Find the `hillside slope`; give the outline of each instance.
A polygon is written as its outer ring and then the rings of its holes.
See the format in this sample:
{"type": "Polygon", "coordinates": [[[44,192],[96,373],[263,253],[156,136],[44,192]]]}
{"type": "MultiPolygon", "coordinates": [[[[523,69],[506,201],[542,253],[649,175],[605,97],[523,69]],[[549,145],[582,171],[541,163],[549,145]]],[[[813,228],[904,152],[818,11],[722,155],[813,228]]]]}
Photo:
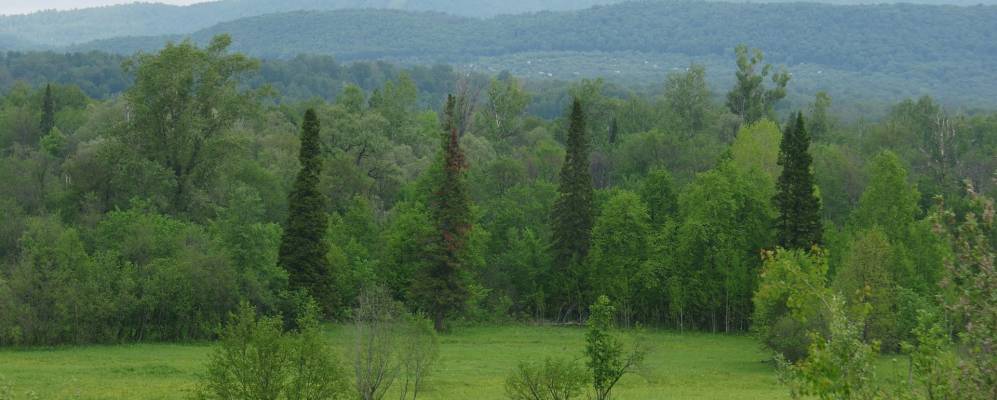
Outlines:
{"type": "MultiPolygon", "coordinates": [[[[536,13],[479,20],[436,13],[418,13],[384,10],[360,10],[295,12],[260,16],[219,24],[191,35],[197,42],[205,42],[218,33],[232,34],[236,50],[263,57],[285,57],[303,53],[332,54],[341,59],[376,58],[400,58],[417,55],[445,60],[471,56],[492,56],[538,51],[675,53],[696,56],[728,54],[737,44],[746,43],[765,50],[770,59],[789,64],[812,63],[855,70],[892,71],[958,62],[961,66],[997,61],[997,6],[962,7],[901,5],[835,6],[806,3],[764,4],[683,2],[665,3],[645,2],[605,6],[580,11],[536,13]]],[[[77,48],[130,53],[171,38],[122,38],[90,43],[77,48]]]]}
{"type": "Polygon", "coordinates": [[[153,3],[141,3],[63,11],[46,11],[25,15],[0,16],[0,35],[6,34],[19,38],[22,42],[0,42],[0,49],[17,49],[33,46],[24,39],[44,45],[57,46],[118,37],[188,34],[222,22],[267,14],[300,10],[377,9],[396,9],[420,11],[436,11],[471,17],[483,17],[548,10],[569,10],[586,8],[598,4],[618,3],[622,0],[397,0],[221,0],[185,6],[176,6],[153,3]]]}

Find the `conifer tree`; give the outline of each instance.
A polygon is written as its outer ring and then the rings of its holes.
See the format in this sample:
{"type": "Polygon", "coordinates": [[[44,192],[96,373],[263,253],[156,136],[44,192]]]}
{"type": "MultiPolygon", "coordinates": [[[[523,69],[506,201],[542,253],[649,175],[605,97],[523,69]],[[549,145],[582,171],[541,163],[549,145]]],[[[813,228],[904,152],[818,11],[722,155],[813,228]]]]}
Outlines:
{"type": "Polygon", "coordinates": [[[52,131],[55,126],[55,107],[51,84],[47,84],[46,87],[43,99],[42,108],[42,113],[40,123],[40,135],[43,137],[52,131]]]}
{"type": "Polygon", "coordinates": [[[810,138],[801,112],[786,125],[781,143],[778,164],[783,168],[777,183],[777,192],[773,200],[779,212],[777,219],[777,239],[780,246],[787,249],[807,249],[822,243],[822,225],[820,213],[820,201],[815,192],[814,176],[811,167],[813,158],[809,152],[810,138]]]}
{"type": "Polygon", "coordinates": [[[325,211],[327,201],[324,195],[318,190],[321,168],[319,131],[321,126],[314,110],[310,109],[305,113],[300,140],[301,144],[299,158],[301,167],[289,197],[289,213],[279,252],[280,265],[287,270],[291,289],[304,290],[311,294],[327,313],[334,310],[335,304],[332,291],[330,266],[327,257],[330,245],[324,240],[328,224],[328,217],[325,211]]]}
{"type": "Polygon", "coordinates": [[[579,305],[580,298],[570,298],[577,295],[580,290],[577,277],[581,274],[576,270],[589,251],[592,229],[594,222],[592,177],[590,173],[589,146],[585,125],[585,117],[581,102],[576,98],[572,106],[569,129],[567,137],[565,160],[561,170],[559,194],[552,211],[553,256],[554,260],[552,275],[546,282],[550,286],[549,294],[569,309],[579,305]]]}
{"type": "Polygon", "coordinates": [[[449,96],[446,108],[444,124],[442,170],[430,199],[430,210],[436,228],[435,243],[433,243],[431,264],[413,284],[414,294],[420,301],[434,321],[434,328],[438,331],[444,331],[446,327],[445,321],[447,317],[461,310],[468,296],[468,291],[466,286],[467,248],[472,225],[471,203],[465,178],[468,167],[459,143],[459,135],[455,114],[456,98],[449,96]]]}

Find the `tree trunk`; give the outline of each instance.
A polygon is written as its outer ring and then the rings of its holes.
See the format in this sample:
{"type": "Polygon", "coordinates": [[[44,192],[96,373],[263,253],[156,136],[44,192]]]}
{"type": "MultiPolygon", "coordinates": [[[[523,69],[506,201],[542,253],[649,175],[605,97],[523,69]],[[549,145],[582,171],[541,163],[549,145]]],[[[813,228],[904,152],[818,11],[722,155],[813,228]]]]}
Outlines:
{"type": "Polygon", "coordinates": [[[445,320],[444,316],[442,312],[435,312],[434,315],[434,328],[436,332],[441,333],[445,332],[445,320]]]}

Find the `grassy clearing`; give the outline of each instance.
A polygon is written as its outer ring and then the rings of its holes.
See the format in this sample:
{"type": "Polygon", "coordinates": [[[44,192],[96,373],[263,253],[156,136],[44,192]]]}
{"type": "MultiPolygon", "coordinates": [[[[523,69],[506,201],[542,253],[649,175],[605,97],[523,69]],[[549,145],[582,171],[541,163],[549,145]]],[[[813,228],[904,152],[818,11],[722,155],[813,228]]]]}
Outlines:
{"type": "MultiPolygon", "coordinates": [[[[180,399],[186,397],[211,350],[210,344],[177,345],[165,344],[140,344],[134,345],[74,347],[52,349],[0,350],[0,375],[13,385],[16,392],[34,391],[44,399],[180,399]]],[[[779,385],[773,369],[755,340],[749,337],[665,332],[648,332],[645,339],[652,345],[643,374],[625,378],[620,384],[617,398],[622,400],[671,399],[788,399],[786,390],[779,385]]],[[[421,399],[504,399],[504,378],[519,360],[539,360],[546,356],[581,357],[585,330],[578,328],[507,326],[486,328],[469,328],[441,338],[441,361],[429,382],[431,386],[421,399]]],[[[344,352],[352,342],[349,328],[329,326],[327,332],[330,342],[344,352]]]]}

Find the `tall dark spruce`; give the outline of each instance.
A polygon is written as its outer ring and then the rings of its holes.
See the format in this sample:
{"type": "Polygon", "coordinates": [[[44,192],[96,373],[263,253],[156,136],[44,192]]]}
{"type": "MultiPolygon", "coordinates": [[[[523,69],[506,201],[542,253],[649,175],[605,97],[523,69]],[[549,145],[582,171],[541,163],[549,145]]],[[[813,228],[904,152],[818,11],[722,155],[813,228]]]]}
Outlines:
{"type": "Polygon", "coordinates": [[[579,269],[590,248],[591,233],[594,222],[593,193],[592,178],[590,172],[590,153],[589,142],[586,134],[585,117],[580,101],[575,99],[571,108],[570,123],[566,143],[566,153],[560,176],[559,195],[552,209],[552,232],[553,270],[551,276],[546,280],[547,294],[558,309],[558,318],[563,319],[578,311],[581,304],[581,274],[579,269]]]}
{"type": "Polygon", "coordinates": [[[820,245],[822,241],[822,225],[820,212],[821,206],[820,201],[815,192],[815,183],[812,167],[812,158],[809,149],[811,139],[806,128],[801,112],[786,125],[780,147],[779,164],[783,169],[777,183],[777,192],[773,200],[779,212],[777,220],[777,237],[779,245],[788,249],[809,249],[815,245],[820,245]]]}
{"type": "Polygon", "coordinates": [[[325,197],[318,189],[321,170],[320,129],[319,121],[314,110],[310,109],[305,113],[302,129],[299,159],[301,167],[289,197],[289,213],[279,252],[279,264],[288,271],[289,283],[292,290],[306,290],[326,312],[333,312],[335,305],[330,266],[327,257],[329,246],[324,239],[328,225],[328,218],[325,210],[327,201],[325,197]]]}
{"type": "Polygon", "coordinates": [[[457,100],[449,95],[445,113],[443,144],[442,171],[430,199],[430,210],[436,230],[435,241],[432,248],[432,261],[424,273],[414,284],[415,295],[419,297],[433,320],[435,329],[443,332],[446,328],[446,318],[461,310],[468,297],[466,281],[468,275],[466,258],[469,238],[472,228],[471,202],[469,196],[465,177],[468,166],[459,144],[459,134],[455,114],[457,100]]]}
{"type": "Polygon", "coordinates": [[[39,127],[41,136],[45,136],[51,132],[55,126],[55,107],[51,84],[47,84],[46,87],[43,99],[41,117],[39,127]]]}

